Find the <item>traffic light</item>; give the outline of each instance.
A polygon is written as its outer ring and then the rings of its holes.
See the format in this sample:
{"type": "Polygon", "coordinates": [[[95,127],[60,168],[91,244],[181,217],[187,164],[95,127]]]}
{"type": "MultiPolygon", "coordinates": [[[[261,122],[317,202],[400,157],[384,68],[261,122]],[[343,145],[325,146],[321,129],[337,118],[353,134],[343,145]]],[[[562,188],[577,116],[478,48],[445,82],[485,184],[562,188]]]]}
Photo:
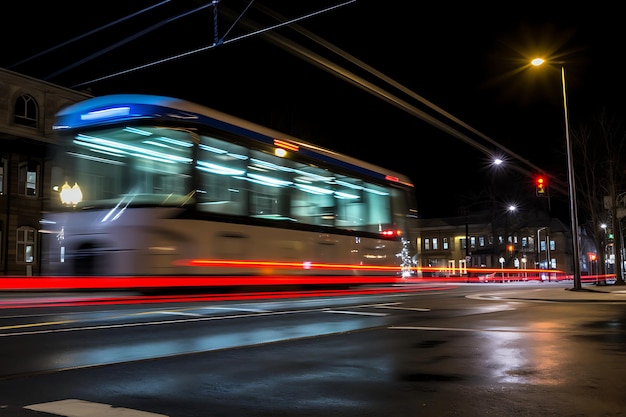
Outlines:
{"type": "Polygon", "coordinates": [[[536,191],[536,195],[539,196],[543,196],[547,194],[547,181],[545,177],[541,176],[537,176],[535,179],[536,191]]]}

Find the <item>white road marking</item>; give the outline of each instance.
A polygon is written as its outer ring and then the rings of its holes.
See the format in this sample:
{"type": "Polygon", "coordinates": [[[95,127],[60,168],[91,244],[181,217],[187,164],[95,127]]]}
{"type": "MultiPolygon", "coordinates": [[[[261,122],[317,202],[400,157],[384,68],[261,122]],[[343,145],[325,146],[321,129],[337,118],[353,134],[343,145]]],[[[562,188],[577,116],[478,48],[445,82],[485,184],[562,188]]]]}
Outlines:
{"type": "Polygon", "coordinates": [[[220,307],[213,307],[209,306],[207,307],[202,307],[201,309],[208,310],[212,310],[233,311],[254,312],[267,312],[271,310],[260,309],[244,308],[220,307]]]}
{"type": "Polygon", "coordinates": [[[551,329],[547,330],[523,329],[512,328],[492,329],[482,329],[460,328],[434,327],[414,326],[392,326],[387,329],[396,330],[413,330],[436,331],[445,331],[468,332],[489,332],[512,333],[570,333],[570,331],[566,330],[551,329]]]}
{"type": "Polygon", "coordinates": [[[74,399],[63,400],[26,406],[24,408],[37,411],[69,417],[169,417],[165,415],[125,408],[114,407],[108,404],[97,403],[74,399]]]}
{"type": "Polygon", "coordinates": [[[355,315],[374,316],[386,316],[389,314],[385,313],[380,313],[360,312],[353,311],[339,310],[325,310],[326,313],[347,314],[355,315]]]}
{"type": "Polygon", "coordinates": [[[180,311],[155,311],[157,312],[152,312],[156,314],[171,315],[191,316],[192,316],[199,317],[197,316],[202,316],[201,314],[193,313],[188,313],[180,311]]]}
{"type": "Polygon", "coordinates": [[[379,308],[394,309],[398,310],[417,311],[424,312],[428,312],[432,310],[428,308],[415,308],[405,307],[386,305],[377,305],[374,307],[379,308]]]}

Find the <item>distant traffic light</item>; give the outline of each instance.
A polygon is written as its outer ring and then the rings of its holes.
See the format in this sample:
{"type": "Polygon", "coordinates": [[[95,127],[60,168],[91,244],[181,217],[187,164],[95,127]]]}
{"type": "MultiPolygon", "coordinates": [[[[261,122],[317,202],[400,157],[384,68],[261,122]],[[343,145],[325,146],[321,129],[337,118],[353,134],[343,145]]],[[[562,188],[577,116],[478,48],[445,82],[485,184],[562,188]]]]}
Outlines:
{"type": "Polygon", "coordinates": [[[539,176],[535,178],[536,191],[536,195],[539,196],[543,196],[547,194],[547,182],[546,178],[542,176],[539,176]]]}

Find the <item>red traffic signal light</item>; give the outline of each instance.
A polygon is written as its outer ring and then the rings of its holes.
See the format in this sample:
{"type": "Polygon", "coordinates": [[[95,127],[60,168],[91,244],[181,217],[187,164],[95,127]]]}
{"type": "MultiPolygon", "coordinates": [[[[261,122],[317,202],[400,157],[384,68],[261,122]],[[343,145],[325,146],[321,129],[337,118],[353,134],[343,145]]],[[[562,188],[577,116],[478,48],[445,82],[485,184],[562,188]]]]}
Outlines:
{"type": "Polygon", "coordinates": [[[544,176],[539,176],[535,178],[536,191],[536,195],[539,196],[544,196],[546,193],[547,185],[547,181],[544,176]]]}

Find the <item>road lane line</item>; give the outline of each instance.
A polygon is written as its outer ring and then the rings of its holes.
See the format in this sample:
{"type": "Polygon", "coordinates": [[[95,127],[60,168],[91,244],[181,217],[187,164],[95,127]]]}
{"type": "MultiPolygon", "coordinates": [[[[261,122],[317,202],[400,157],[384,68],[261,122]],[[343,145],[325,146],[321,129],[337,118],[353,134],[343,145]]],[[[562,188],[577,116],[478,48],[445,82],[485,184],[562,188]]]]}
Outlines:
{"type": "MultiPolygon", "coordinates": [[[[245,318],[302,314],[314,312],[322,312],[326,310],[318,308],[312,309],[273,311],[254,313],[246,313],[223,316],[212,316],[208,317],[202,316],[168,320],[163,320],[144,322],[137,322],[117,324],[101,325],[96,325],[80,327],[51,329],[37,330],[9,333],[0,333],[0,337],[12,337],[39,334],[57,333],[98,330],[151,326],[166,325],[171,325],[207,321],[231,320],[245,318]]],[[[17,325],[16,328],[27,327],[29,325],[17,325]]],[[[142,312],[135,315],[139,316],[149,313],[142,312]]],[[[80,323],[76,321],[70,321],[70,323],[80,323]]],[[[52,323],[47,321],[46,325],[52,323]]],[[[148,314],[153,314],[153,311],[148,314]]]]}
{"type": "Polygon", "coordinates": [[[345,314],[355,315],[372,316],[379,316],[379,317],[389,315],[386,313],[381,313],[361,312],[352,311],[340,310],[325,310],[324,312],[328,313],[345,314]]]}
{"type": "Polygon", "coordinates": [[[156,312],[152,312],[152,314],[172,315],[191,316],[195,317],[199,317],[203,316],[202,314],[194,313],[190,313],[179,311],[154,311],[156,312]]]}
{"type": "Polygon", "coordinates": [[[387,309],[405,310],[409,311],[413,311],[428,312],[432,310],[428,308],[416,308],[395,306],[383,305],[378,305],[380,306],[375,306],[376,308],[387,309]]]}
{"type": "Polygon", "coordinates": [[[0,331],[3,330],[7,330],[24,328],[37,327],[52,325],[57,325],[64,324],[73,323],[76,321],[70,320],[67,320],[63,321],[43,322],[37,323],[33,323],[23,324],[4,326],[0,326],[0,331]]]}
{"type": "Polygon", "coordinates": [[[69,399],[57,401],[30,405],[23,408],[68,417],[168,417],[166,415],[125,408],[120,408],[107,404],[90,402],[76,399],[69,399]]]}
{"type": "Polygon", "coordinates": [[[573,331],[567,330],[550,329],[548,330],[522,329],[509,328],[507,329],[482,329],[437,327],[413,326],[391,326],[387,329],[396,330],[413,330],[436,331],[445,331],[468,332],[488,332],[511,333],[570,333],[573,331]]]}

